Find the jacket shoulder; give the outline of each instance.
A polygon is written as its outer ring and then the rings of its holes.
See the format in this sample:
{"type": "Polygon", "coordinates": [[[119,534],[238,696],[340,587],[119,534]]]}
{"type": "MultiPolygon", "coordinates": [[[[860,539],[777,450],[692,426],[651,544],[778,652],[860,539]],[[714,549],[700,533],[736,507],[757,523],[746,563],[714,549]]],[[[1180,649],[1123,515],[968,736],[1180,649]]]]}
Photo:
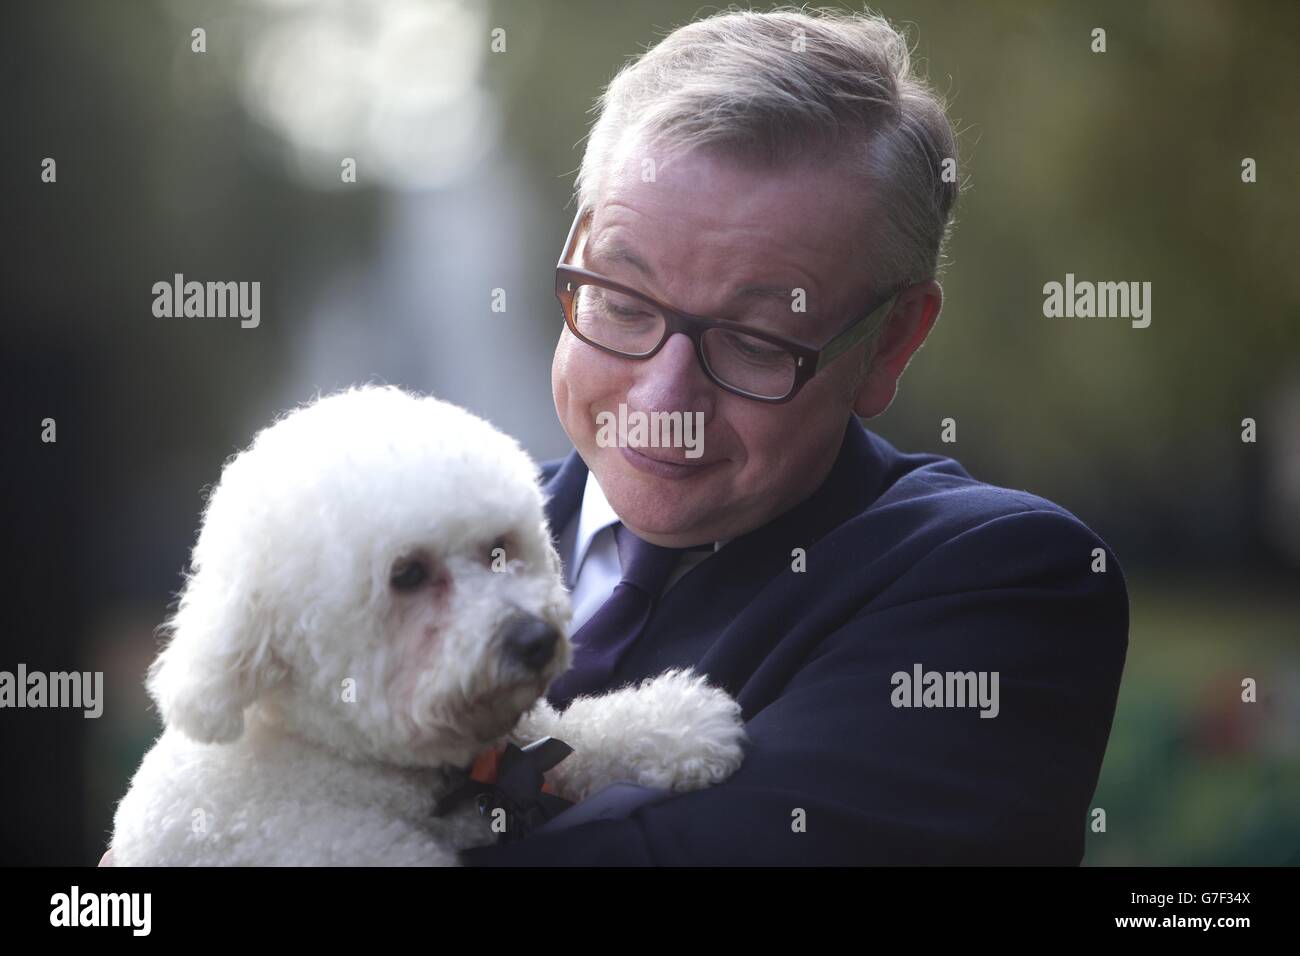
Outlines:
{"type": "Polygon", "coordinates": [[[1048,499],[1025,490],[998,486],[973,478],[956,460],[933,454],[902,454],[878,438],[887,464],[880,494],[847,526],[854,549],[868,548],[878,556],[883,580],[916,584],[919,577],[929,581],[929,587],[971,587],[1077,586],[1092,578],[1092,585],[1122,598],[1126,590],[1121,564],[1102,537],[1071,511],[1048,499]],[[1097,548],[1105,551],[1105,574],[1098,574],[1097,548]]]}
{"type": "Polygon", "coordinates": [[[975,479],[954,459],[932,454],[901,454],[885,444],[894,457],[886,474],[885,487],[864,513],[888,514],[905,524],[912,523],[918,531],[928,531],[942,536],[955,535],[999,519],[1032,513],[1053,526],[1074,525],[1091,535],[1096,535],[1078,516],[1055,502],[1025,490],[999,486],[975,479]]]}

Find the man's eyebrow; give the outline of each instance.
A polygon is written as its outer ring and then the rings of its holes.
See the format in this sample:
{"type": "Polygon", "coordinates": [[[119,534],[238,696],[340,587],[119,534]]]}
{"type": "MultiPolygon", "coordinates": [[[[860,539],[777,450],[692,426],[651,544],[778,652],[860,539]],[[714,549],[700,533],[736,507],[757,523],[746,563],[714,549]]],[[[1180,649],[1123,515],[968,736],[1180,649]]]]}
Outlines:
{"type": "Polygon", "coordinates": [[[622,261],[628,263],[653,281],[655,277],[653,269],[642,259],[628,247],[612,240],[597,240],[590,251],[593,256],[612,262],[622,261]]]}
{"type": "Polygon", "coordinates": [[[793,294],[794,289],[773,285],[746,285],[736,290],[734,298],[774,298],[788,304],[793,294]]]}
{"type": "MultiPolygon", "coordinates": [[[[611,240],[599,240],[592,246],[591,255],[609,262],[625,262],[635,268],[652,281],[656,278],[653,268],[627,246],[611,240]]],[[[748,284],[735,289],[732,299],[747,298],[776,299],[787,305],[790,301],[795,289],[777,285],[757,284],[748,284]]]]}

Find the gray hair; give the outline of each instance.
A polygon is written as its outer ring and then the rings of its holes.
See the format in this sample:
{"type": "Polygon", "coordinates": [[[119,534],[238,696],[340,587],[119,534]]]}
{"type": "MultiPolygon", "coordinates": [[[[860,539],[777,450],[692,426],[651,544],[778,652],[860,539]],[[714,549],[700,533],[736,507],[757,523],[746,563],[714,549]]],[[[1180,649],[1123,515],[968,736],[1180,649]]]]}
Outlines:
{"type": "Polygon", "coordinates": [[[621,69],[597,100],[598,117],[590,134],[577,181],[578,201],[591,205],[600,194],[605,175],[621,145],[635,136],[683,153],[698,146],[756,168],[781,169],[801,160],[833,156],[864,177],[878,211],[879,234],[872,237],[874,283],[877,295],[935,277],[959,186],[941,176],[943,160],[957,156],[956,140],[942,100],[913,70],[907,40],[883,18],[867,13],[783,7],[765,13],[734,9],[682,26],[621,69]]]}

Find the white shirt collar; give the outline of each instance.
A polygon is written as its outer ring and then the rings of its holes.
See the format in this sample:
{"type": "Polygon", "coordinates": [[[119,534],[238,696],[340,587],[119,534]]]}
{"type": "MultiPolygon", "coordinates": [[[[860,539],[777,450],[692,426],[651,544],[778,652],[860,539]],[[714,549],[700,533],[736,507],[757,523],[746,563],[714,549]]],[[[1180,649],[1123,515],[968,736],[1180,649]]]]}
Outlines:
{"type": "Polygon", "coordinates": [[[572,564],[575,580],[592,542],[596,535],[605,528],[621,520],[607,500],[593,472],[589,469],[583,494],[578,521],[572,564]]]}
{"type": "MultiPolygon", "coordinates": [[[[594,473],[588,470],[577,526],[572,563],[572,573],[575,580],[581,568],[593,540],[603,529],[621,521],[619,517],[607,500],[594,473]]],[[[714,552],[720,550],[730,539],[714,543],[714,552]]],[[[701,553],[707,557],[708,552],[701,553]]]]}

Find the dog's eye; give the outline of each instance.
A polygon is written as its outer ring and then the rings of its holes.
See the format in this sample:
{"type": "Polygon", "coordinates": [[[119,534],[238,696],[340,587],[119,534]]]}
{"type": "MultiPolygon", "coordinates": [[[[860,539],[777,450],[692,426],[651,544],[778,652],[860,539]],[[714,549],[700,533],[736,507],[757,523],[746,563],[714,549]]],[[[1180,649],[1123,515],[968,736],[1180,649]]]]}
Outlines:
{"type": "Polygon", "coordinates": [[[423,559],[415,558],[400,560],[395,564],[390,579],[391,586],[397,591],[410,591],[418,588],[429,579],[429,568],[423,559]]]}
{"type": "Polygon", "coordinates": [[[499,557],[507,563],[520,557],[513,536],[507,533],[497,536],[489,546],[484,557],[487,564],[492,567],[499,557]]]}

